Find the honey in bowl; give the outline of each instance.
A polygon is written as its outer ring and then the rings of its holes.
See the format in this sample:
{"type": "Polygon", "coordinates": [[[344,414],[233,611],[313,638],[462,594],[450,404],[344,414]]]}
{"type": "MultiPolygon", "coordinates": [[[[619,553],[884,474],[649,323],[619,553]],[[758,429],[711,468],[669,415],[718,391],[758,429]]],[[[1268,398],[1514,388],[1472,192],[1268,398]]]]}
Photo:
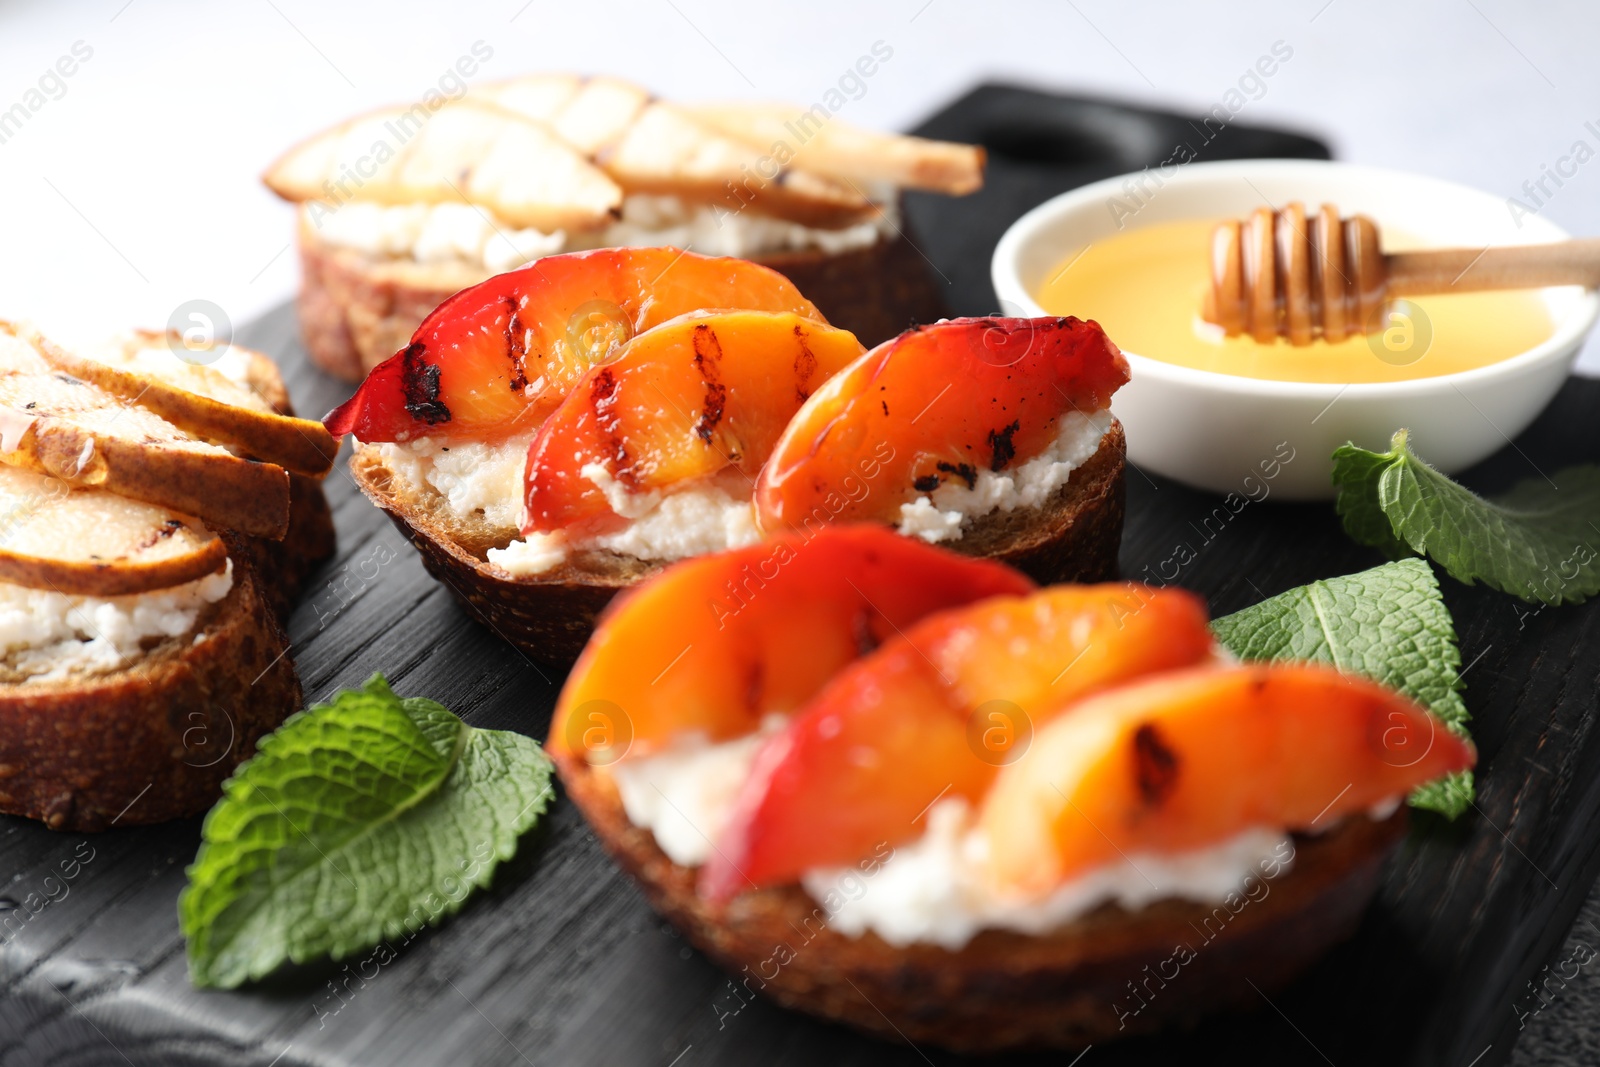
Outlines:
{"type": "MultiPolygon", "coordinates": [[[[1319,339],[1309,345],[1293,346],[1283,337],[1266,344],[1246,335],[1225,337],[1221,329],[1200,319],[1202,300],[1210,286],[1211,239],[1217,220],[1196,218],[1127,230],[1070,253],[1051,271],[1035,296],[1046,312],[1096,320],[1123,349],[1146,357],[1195,369],[1259,379],[1337,384],[1388,382],[1438,376],[1485,366],[1521,353],[1550,338],[1555,328],[1540,290],[1512,290],[1415,296],[1392,302],[1382,330],[1332,343],[1319,339]]],[[[1385,226],[1385,252],[1423,247],[1423,243],[1385,226]]]]}

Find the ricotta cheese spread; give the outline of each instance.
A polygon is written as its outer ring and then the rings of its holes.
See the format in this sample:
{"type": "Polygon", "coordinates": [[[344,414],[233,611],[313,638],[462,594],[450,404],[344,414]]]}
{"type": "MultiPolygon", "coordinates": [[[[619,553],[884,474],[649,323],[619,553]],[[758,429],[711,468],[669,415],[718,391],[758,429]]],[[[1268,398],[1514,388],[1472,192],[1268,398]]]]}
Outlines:
{"type": "Polygon", "coordinates": [[[896,203],[891,189],[872,219],[839,229],[810,227],[750,211],[732,211],[719,205],[695,204],[674,196],[634,194],[624,198],[619,219],[600,229],[572,233],[512,227],[478,206],[462,203],[387,205],[355,201],[338,206],[315,201],[304,208],[306,222],[326,243],[376,256],[411,258],[421,263],[462,262],[499,274],[548,254],[606,247],[674,246],[707,255],[748,256],[815,249],[830,255],[869,246],[895,234],[899,226],[896,203]]]}
{"type": "Polygon", "coordinates": [[[58,680],[74,673],[116,670],[139,655],[148,641],[181,636],[192,630],[202,609],[223,599],[233,586],[232,560],[220,571],[169,589],[133,595],[102,597],[71,595],[0,582],[0,646],[9,660],[32,681],[58,680]]]}
{"type": "Polygon", "coordinates": [[[959,477],[946,477],[937,489],[900,507],[899,532],[933,543],[960,539],[967,520],[995,512],[1042,506],[1070,477],[1072,472],[1094,456],[1114,420],[1109,408],[1086,414],[1075,409],[1060,418],[1056,440],[1043,451],[1013,467],[998,472],[978,470],[970,486],[959,477]]]}
{"type": "MultiPolygon", "coordinates": [[[[1219,905],[1236,897],[1259,899],[1260,886],[1290,870],[1296,854],[1293,839],[1281,830],[1254,828],[1207,847],[1174,854],[1133,854],[1067,881],[1043,899],[1008,899],[995,896],[980,881],[988,843],[965,799],[951,798],[936,802],[924,816],[927,831],[917,840],[898,846],[868,874],[864,868],[815,868],[801,875],[802,889],[827,907],[829,926],[855,938],[872,931],[894,946],[928,942],[957,951],[982,929],[999,928],[1039,936],[1112,901],[1132,911],[1161,899],[1176,898],[1219,905]]],[[[692,735],[659,754],[626,758],[605,768],[617,786],[627,816],[633,824],[650,830],[662,851],[676,864],[695,867],[708,861],[762,743],[786,722],[782,715],[768,715],[758,733],[716,744],[692,735]]],[[[1376,820],[1391,815],[1400,798],[1376,805],[1367,815],[1376,820]]]]}
{"type": "Polygon", "coordinates": [[[402,443],[383,443],[376,445],[389,469],[413,488],[431,487],[445,499],[452,514],[467,519],[480,512],[490,525],[516,528],[520,523],[524,472],[531,434],[493,443],[466,441],[449,442],[426,436],[402,443]]]}
{"type": "MultiPolygon", "coordinates": [[[[749,545],[760,540],[751,500],[752,482],[734,468],[666,492],[631,493],[600,464],[588,464],[580,472],[604,492],[613,511],[629,521],[619,531],[574,538],[563,532],[536,534],[488,551],[488,561],[513,576],[539,575],[562,565],[574,551],[605,550],[645,560],[672,560],[749,545]]],[[[452,514],[465,519],[481,513],[487,524],[514,529],[521,523],[524,471],[531,435],[490,444],[466,441],[450,443],[431,437],[376,445],[390,471],[415,488],[430,487],[442,496],[452,514]]]]}
{"type": "Polygon", "coordinates": [[[701,735],[680,739],[671,749],[653,756],[621,760],[608,767],[630,822],[651,830],[659,847],[673,862],[685,866],[699,866],[711,857],[716,839],[725,828],[734,803],[762,743],[788,721],[781,715],[768,715],[759,731],[730,741],[714,744],[701,735]]]}
{"type": "Polygon", "coordinates": [[[751,545],[761,540],[751,499],[752,481],[733,467],[714,476],[677,487],[672,492],[629,493],[599,463],[582,467],[581,474],[605,491],[612,510],[629,522],[615,532],[572,538],[564,531],[532,535],[487,553],[489,562],[515,576],[541,574],[560,565],[575,551],[604,550],[645,560],[671,561],[751,545]]]}
{"type": "Polygon", "coordinates": [[[814,899],[836,901],[829,926],[853,938],[872,931],[896,947],[924,941],[957,951],[983,928],[1007,929],[1030,935],[1044,934],[1111,901],[1133,911],[1166,897],[1217,903],[1266,868],[1282,874],[1295,853],[1293,843],[1283,832],[1254,828],[1211,846],[1180,853],[1130,855],[1068,880],[1043,899],[1010,899],[993,895],[980,881],[988,840],[973,824],[973,811],[963,798],[942,800],[925,814],[928,829],[921,838],[901,847],[871,875],[863,890],[847,891],[862,878],[856,870],[815,869],[802,875],[801,884],[814,899]]]}

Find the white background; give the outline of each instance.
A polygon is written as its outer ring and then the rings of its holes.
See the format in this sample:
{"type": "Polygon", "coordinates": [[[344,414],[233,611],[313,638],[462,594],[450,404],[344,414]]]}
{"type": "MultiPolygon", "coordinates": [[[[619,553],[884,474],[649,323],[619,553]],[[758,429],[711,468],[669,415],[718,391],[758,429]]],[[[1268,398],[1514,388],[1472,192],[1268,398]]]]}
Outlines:
{"type": "MultiPolygon", "coordinates": [[[[840,117],[885,129],[908,126],[981,79],[1000,78],[1196,110],[1209,109],[1279,39],[1294,53],[1238,119],[1292,125],[1331,140],[1337,158],[1426,172],[1511,197],[1582,139],[1600,149],[1600,77],[1594,54],[1600,11],[1592,0],[1534,5],[1502,0],[1421,3],[1302,0],[1217,5],[941,0],[841,0],[782,5],[710,0],[418,2],[336,6],[326,0],[228,0],[211,4],[134,0],[20,3],[0,0],[0,112],[12,106],[78,41],[93,49],[92,58],[0,150],[0,317],[30,319],[71,341],[135,325],[161,327],[178,303],[211,299],[239,323],[291,297],[297,280],[289,210],[258,183],[261,169],[295,140],[368,107],[416,99],[480,39],[495,50],[477,80],[545,68],[622,74],[670,98],[760,97],[813,103],[877,40],[894,53],[840,117]]],[[[1600,234],[1600,161],[1591,161],[1540,209],[1576,234],[1600,234]]],[[[1600,345],[1590,345],[1584,365],[1600,374],[1600,345]]]]}

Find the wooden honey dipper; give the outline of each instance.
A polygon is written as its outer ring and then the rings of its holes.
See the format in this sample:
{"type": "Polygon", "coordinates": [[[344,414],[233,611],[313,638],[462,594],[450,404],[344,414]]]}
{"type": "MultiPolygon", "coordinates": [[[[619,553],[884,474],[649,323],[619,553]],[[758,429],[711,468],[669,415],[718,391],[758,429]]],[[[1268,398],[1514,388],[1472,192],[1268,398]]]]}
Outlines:
{"type": "Polygon", "coordinates": [[[1380,328],[1386,301],[1395,296],[1578,284],[1600,288],[1600,238],[1585,238],[1543,245],[1382,253],[1376,223],[1362,214],[1341,219],[1335,206],[1325,204],[1309,219],[1302,204],[1293,201],[1280,210],[1260,207],[1246,220],[1221,222],[1213,233],[1211,287],[1204,299],[1202,317],[1232,335],[1247,333],[1263,344],[1283,335],[1294,345],[1308,345],[1319,335],[1331,342],[1380,328]]]}

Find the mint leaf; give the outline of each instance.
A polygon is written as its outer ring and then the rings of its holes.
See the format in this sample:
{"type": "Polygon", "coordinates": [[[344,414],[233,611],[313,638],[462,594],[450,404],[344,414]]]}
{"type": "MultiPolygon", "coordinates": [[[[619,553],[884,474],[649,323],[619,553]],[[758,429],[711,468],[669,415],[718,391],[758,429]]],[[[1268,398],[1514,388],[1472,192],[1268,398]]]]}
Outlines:
{"type": "MultiPolygon", "coordinates": [[[[1242,660],[1288,660],[1320,662],[1376,680],[1427,707],[1452,730],[1467,737],[1465,725],[1470,716],[1461,697],[1460,660],[1453,623],[1430,565],[1414,557],[1358,573],[1309,583],[1212,622],[1218,641],[1242,660]]],[[[1463,812],[1474,797],[1470,770],[1419,787],[1409,800],[1413,806],[1434,810],[1453,818],[1463,812]]]]}
{"type": "Polygon", "coordinates": [[[1398,560],[1414,555],[1410,547],[1396,535],[1394,528],[1380,503],[1376,487],[1390,461],[1385,455],[1369,452],[1347,443],[1333,452],[1334,467],[1333,480],[1337,487],[1336,512],[1340,515],[1345,530],[1357,542],[1377,548],[1391,559],[1398,560]]]}
{"type": "Polygon", "coordinates": [[[1600,467],[1585,465],[1563,469],[1550,480],[1532,478],[1493,500],[1480,497],[1427,465],[1410,449],[1405,429],[1395,433],[1388,453],[1374,453],[1347,443],[1334,451],[1334,481],[1339,488],[1337,506],[1347,532],[1357,541],[1377,547],[1395,558],[1413,552],[1433,558],[1453,577],[1469,585],[1478,581],[1527,600],[1550,604],[1577,603],[1600,591],[1600,467]]]}
{"type": "Polygon", "coordinates": [[[517,733],[473,729],[436,701],[398,698],[379,674],[361,689],[342,691],[330,702],[296,714],[259,743],[257,755],[237,768],[203,825],[202,842],[178,905],[192,980],[198,986],[233,987],[266,974],[286,960],[301,962],[324,955],[339,959],[389,939],[409,935],[458,910],[474,887],[487,886],[498,863],[513,856],[519,836],[537,821],[551,798],[550,762],[536,742],[517,733]]]}

